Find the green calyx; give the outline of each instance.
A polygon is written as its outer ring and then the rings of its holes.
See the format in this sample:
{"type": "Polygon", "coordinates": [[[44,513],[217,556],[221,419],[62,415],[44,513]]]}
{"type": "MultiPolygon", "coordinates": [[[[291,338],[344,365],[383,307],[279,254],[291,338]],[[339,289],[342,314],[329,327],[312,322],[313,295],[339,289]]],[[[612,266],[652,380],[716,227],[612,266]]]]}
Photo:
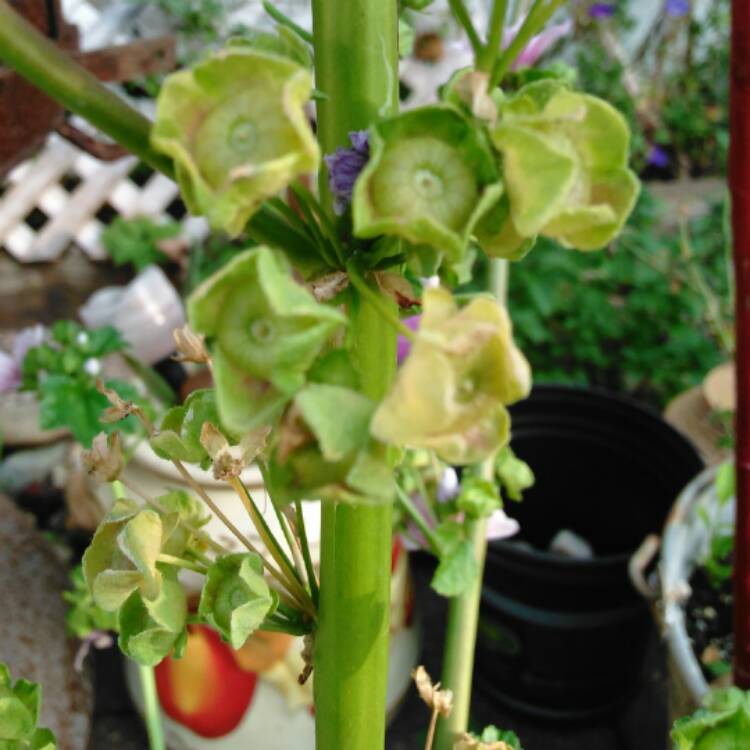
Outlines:
{"type": "Polygon", "coordinates": [[[177,460],[201,465],[205,469],[210,463],[210,457],[201,442],[201,431],[205,423],[209,422],[216,425],[220,423],[215,391],[211,389],[200,389],[191,393],[182,405],[170,408],[163,417],[159,430],[150,440],[151,447],[159,457],[169,460],[177,460]]]}
{"type": "Polygon", "coordinates": [[[425,244],[445,253],[447,259],[455,262],[462,258],[469,239],[478,221],[500,197],[502,190],[494,157],[481,129],[451,106],[434,105],[405,113],[372,126],[370,140],[371,158],[356,182],[353,195],[353,218],[355,235],[366,239],[384,234],[399,236],[416,244],[425,244]]]}
{"type": "Polygon", "coordinates": [[[572,91],[559,81],[543,80],[528,85],[501,105],[499,123],[491,129],[492,141],[503,157],[503,172],[508,202],[507,207],[498,207],[478,229],[479,239],[488,254],[513,259],[525,254],[524,245],[540,234],[556,239],[564,245],[582,250],[594,250],[605,246],[620,232],[636,201],[639,191],[639,180],[628,168],[629,132],[623,116],[605,101],[589,95],[572,91]]]}
{"type": "Polygon", "coordinates": [[[148,603],[157,601],[162,594],[164,579],[162,565],[158,564],[159,555],[164,553],[180,557],[192,544],[201,547],[181,522],[186,522],[193,528],[198,528],[209,520],[199,503],[184,492],[174,491],[161,496],[155,501],[160,510],[142,509],[130,499],[118,499],[101,523],[83,557],[83,574],[96,606],[107,612],[116,612],[136,592],[148,603]]]}
{"type": "Polygon", "coordinates": [[[362,394],[343,386],[309,382],[297,395],[285,415],[279,430],[279,437],[270,466],[269,481],[273,497],[281,503],[304,498],[315,498],[348,502],[390,502],[394,492],[393,474],[387,459],[385,446],[373,440],[370,435],[370,422],[376,405],[362,394]]]}
{"type": "Polygon", "coordinates": [[[13,683],[7,666],[0,662],[0,750],[55,750],[56,744],[53,734],[49,730],[37,728],[41,699],[41,687],[37,684],[21,679],[13,683]]]}
{"type": "Polygon", "coordinates": [[[671,737],[674,743],[674,750],[744,750],[747,746],[747,740],[750,735],[750,692],[744,692],[737,687],[712,691],[707,695],[703,707],[691,716],[679,719],[672,728],[671,737]]]}
{"type": "Polygon", "coordinates": [[[173,651],[176,657],[182,656],[186,642],[187,602],[185,593],[177,578],[177,570],[168,566],[161,566],[163,575],[162,584],[158,596],[154,599],[145,598],[139,591],[133,592],[121,606],[119,614],[119,646],[124,654],[144,666],[155,666],[173,651]]]}
{"type": "Polygon", "coordinates": [[[490,296],[477,298],[460,311],[449,292],[443,289],[429,289],[424,293],[422,318],[416,340],[390,391],[375,413],[370,430],[378,440],[404,447],[433,449],[444,461],[457,465],[476,463],[488,457],[505,445],[509,436],[510,419],[505,406],[525,397],[530,390],[531,378],[528,363],[513,342],[511,324],[505,308],[490,296]]]}
{"type": "Polygon", "coordinates": [[[240,254],[193,293],[188,302],[188,313],[192,329],[209,337],[220,421],[224,427],[237,433],[243,433],[267,423],[278,416],[289,399],[304,383],[305,375],[326,342],[338,327],[346,323],[346,317],[334,308],[317,302],[310,293],[292,279],[291,272],[282,257],[267,247],[257,247],[240,254]]]}
{"type": "Polygon", "coordinates": [[[156,120],[151,137],[153,147],[174,159],[177,179],[184,199],[192,213],[205,215],[214,228],[237,236],[263,200],[276,194],[301,174],[315,171],[319,165],[320,152],[304,111],[312,89],[311,75],[307,70],[286,57],[250,46],[233,44],[200,62],[191,70],[180,71],[168,77],[159,94],[156,120]]]}
{"type": "Polygon", "coordinates": [[[278,596],[268,585],[263,576],[263,564],[259,556],[251,553],[225,555],[217,559],[209,569],[199,605],[199,615],[220,633],[223,639],[235,649],[241,648],[253,632],[262,624],[266,617],[274,612],[278,603],[278,596]]]}

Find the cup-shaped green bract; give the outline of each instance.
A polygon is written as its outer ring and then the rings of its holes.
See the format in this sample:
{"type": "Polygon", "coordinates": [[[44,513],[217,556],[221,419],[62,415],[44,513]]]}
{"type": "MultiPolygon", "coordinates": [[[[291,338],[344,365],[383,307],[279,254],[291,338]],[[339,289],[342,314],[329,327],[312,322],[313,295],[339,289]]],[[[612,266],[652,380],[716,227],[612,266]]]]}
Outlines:
{"type": "Polygon", "coordinates": [[[352,502],[389,502],[394,492],[393,474],[386,455],[386,446],[373,440],[370,434],[370,426],[375,404],[365,396],[344,386],[321,383],[309,383],[296,396],[279,429],[279,442],[270,463],[269,480],[272,497],[280,504],[303,498],[352,502]]]}
{"type": "Polygon", "coordinates": [[[192,329],[209,337],[220,422],[225,428],[241,434],[268,423],[279,414],[288,400],[303,385],[306,372],[336,329],[347,321],[345,316],[333,307],[317,302],[310,292],[294,281],[284,258],[267,247],[256,247],[237,256],[193,293],[188,302],[188,313],[192,329]]]}
{"type": "Polygon", "coordinates": [[[187,549],[201,551],[205,550],[205,542],[198,538],[197,532],[210,521],[210,517],[203,503],[184,491],[174,490],[156,498],[157,510],[161,518],[162,532],[161,553],[178,557],[182,557],[187,549]]]}
{"type": "MultiPolygon", "coordinates": [[[[163,417],[158,431],[150,440],[151,447],[158,456],[170,460],[177,460],[189,463],[200,464],[204,469],[210,465],[211,459],[201,442],[201,431],[205,423],[209,422],[215,425],[220,423],[215,391],[211,389],[199,389],[190,394],[182,405],[170,408],[163,417]]],[[[227,435],[228,440],[233,443],[237,442],[235,435],[227,435]]]]}
{"type": "Polygon", "coordinates": [[[746,750],[750,736],[750,692],[744,692],[737,687],[712,691],[706,698],[703,707],[691,716],[680,719],[674,724],[671,734],[675,750],[746,750]]]}
{"type": "Polygon", "coordinates": [[[573,91],[558,81],[546,80],[530,84],[502,104],[499,122],[491,130],[492,142],[502,155],[504,180],[508,201],[508,220],[497,214],[481,225],[478,235],[488,254],[511,258],[521,252],[522,240],[532,240],[539,234],[554,238],[566,246],[584,250],[594,250],[605,246],[619,233],[635,204],[639,191],[639,180],[627,167],[630,134],[624,117],[608,103],[593,96],[573,91]]]}
{"type": "Polygon", "coordinates": [[[262,201],[280,191],[299,175],[317,170],[320,157],[319,149],[303,109],[312,91],[311,73],[286,57],[244,46],[231,45],[199,63],[191,70],[180,71],[168,77],[160,92],[152,138],[153,147],[173,158],[177,178],[184,200],[192,213],[205,215],[212,226],[234,236],[238,235],[262,201]]]}
{"type": "Polygon", "coordinates": [[[134,591],[140,591],[148,600],[159,597],[162,585],[162,575],[156,564],[162,547],[164,531],[160,515],[151,509],[141,510],[136,503],[127,499],[118,499],[101,523],[83,557],[83,572],[96,604],[106,611],[117,611],[134,591]]]}
{"type": "Polygon", "coordinates": [[[374,416],[371,427],[372,434],[381,441],[405,447],[432,449],[445,461],[459,466],[484,460],[508,441],[510,418],[505,406],[525,397],[530,390],[531,378],[528,363],[513,342],[511,325],[506,309],[490,296],[476,298],[460,311],[450,293],[443,289],[427,289],[423,298],[424,311],[415,342],[391,389],[374,416]]]}
{"type": "Polygon", "coordinates": [[[455,262],[461,259],[477,221],[498,199],[502,192],[494,156],[481,128],[449,105],[436,105],[410,111],[376,124],[371,129],[370,143],[371,157],[355,184],[353,199],[353,218],[355,235],[366,238],[375,237],[383,234],[400,236],[416,244],[427,244],[444,253],[448,260],[455,262]]]}
{"type": "Polygon", "coordinates": [[[158,596],[154,599],[147,599],[138,591],[133,592],[119,609],[119,645],[123,653],[143,666],[155,666],[173,651],[179,657],[186,643],[187,601],[185,593],[177,578],[177,570],[168,566],[161,566],[162,582],[158,596]]]}
{"type": "Polygon", "coordinates": [[[266,617],[274,612],[278,603],[278,596],[268,585],[263,576],[263,563],[258,555],[250,553],[221,556],[209,568],[199,605],[199,615],[219,632],[222,637],[235,649],[241,648],[253,632],[262,624],[266,617]]]}

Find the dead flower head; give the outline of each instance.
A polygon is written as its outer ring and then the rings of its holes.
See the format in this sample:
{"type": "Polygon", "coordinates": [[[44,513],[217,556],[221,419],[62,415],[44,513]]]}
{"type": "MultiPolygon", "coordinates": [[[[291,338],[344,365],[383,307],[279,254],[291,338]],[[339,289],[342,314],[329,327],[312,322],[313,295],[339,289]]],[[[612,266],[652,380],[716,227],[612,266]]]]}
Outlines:
{"type": "Polygon", "coordinates": [[[101,482],[112,482],[118,479],[124,465],[121,437],[119,431],[108,435],[102,431],[94,438],[91,449],[82,452],[82,461],[88,473],[101,482]]]}
{"type": "Polygon", "coordinates": [[[238,477],[242,472],[264,450],[271,427],[266,425],[248,432],[237,445],[231,445],[223,433],[213,423],[205,422],[201,431],[201,444],[212,459],[214,478],[218,480],[227,480],[238,477]]]}
{"type": "Polygon", "coordinates": [[[122,420],[131,415],[137,416],[142,423],[147,424],[147,420],[142,409],[132,402],[124,400],[117,392],[112,389],[106,387],[99,378],[96,382],[96,387],[99,392],[107,398],[111,406],[101,414],[100,421],[104,423],[114,423],[122,420]]]}
{"type": "Polygon", "coordinates": [[[432,711],[446,717],[450,715],[452,709],[453,695],[453,691],[446,689],[441,689],[440,683],[433,685],[431,678],[423,666],[419,666],[413,671],[412,675],[419,694],[422,699],[432,711]]]}
{"type": "Polygon", "coordinates": [[[177,352],[174,359],[180,362],[189,362],[199,364],[208,364],[210,361],[210,357],[205,345],[205,337],[195,333],[187,324],[181,328],[173,330],[173,336],[176,344],[177,352]]]}

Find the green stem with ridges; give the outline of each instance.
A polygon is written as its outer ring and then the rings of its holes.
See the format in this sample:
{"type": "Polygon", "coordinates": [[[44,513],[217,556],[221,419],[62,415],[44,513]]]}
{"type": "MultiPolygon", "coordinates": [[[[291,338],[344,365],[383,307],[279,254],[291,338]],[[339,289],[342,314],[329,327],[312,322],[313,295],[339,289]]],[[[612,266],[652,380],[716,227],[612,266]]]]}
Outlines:
{"type": "Polygon", "coordinates": [[[481,56],[483,49],[482,42],[474,26],[469,13],[463,1],[464,0],[448,0],[451,11],[459,24],[463,27],[468,37],[473,49],[476,58],[481,56]]]}
{"type": "Polygon", "coordinates": [[[507,0],[494,0],[491,17],[489,21],[487,43],[477,61],[477,69],[486,73],[491,73],[495,65],[498,55],[500,54],[507,11],[507,0]]]}
{"type": "Polygon", "coordinates": [[[81,116],[152,167],[168,175],[173,173],[171,160],[155,151],[150,144],[151,122],[104,85],[13,10],[6,0],[0,0],[0,59],[69,110],[81,116]]]}
{"type": "Polygon", "coordinates": [[[444,688],[452,690],[454,695],[452,712],[449,717],[441,720],[438,725],[434,750],[451,750],[460,734],[467,731],[471,701],[474,655],[484,566],[487,544],[486,538],[487,520],[483,520],[468,523],[468,534],[473,546],[474,555],[479,567],[479,573],[468,591],[461,596],[452,598],[449,604],[447,629],[444,645],[444,658],[441,683],[444,688]]]}
{"type": "MultiPolygon", "coordinates": [[[[392,504],[352,505],[330,502],[322,507],[319,618],[315,641],[316,750],[384,750],[385,706],[387,680],[392,522],[392,504]]],[[[324,154],[333,152],[337,147],[349,145],[348,132],[368,128],[372,122],[398,112],[398,0],[313,0],[313,20],[317,86],[327,97],[318,103],[318,134],[324,154]]],[[[362,392],[378,401],[387,391],[396,369],[396,333],[377,310],[357,293],[351,304],[349,339],[352,359],[360,375],[362,392]]],[[[325,172],[321,176],[321,195],[329,199],[325,172]]],[[[393,314],[397,315],[396,305],[385,299],[393,314]]]]}

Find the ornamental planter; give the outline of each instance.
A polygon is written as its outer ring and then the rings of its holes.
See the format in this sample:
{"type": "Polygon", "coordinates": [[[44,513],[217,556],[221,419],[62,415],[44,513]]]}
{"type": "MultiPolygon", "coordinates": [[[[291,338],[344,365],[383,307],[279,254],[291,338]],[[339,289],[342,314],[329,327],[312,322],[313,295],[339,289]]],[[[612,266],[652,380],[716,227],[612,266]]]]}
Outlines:
{"type": "MultiPolygon", "coordinates": [[[[182,660],[165,659],[156,669],[156,680],[167,742],[171,750],[241,750],[254,746],[270,750],[313,750],[315,744],[312,681],[301,687],[297,680],[305,665],[302,657],[303,639],[279,633],[255,633],[237,653],[212,630],[203,626],[190,626],[187,651],[182,660]]],[[[413,614],[413,592],[407,551],[397,542],[393,547],[392,564],[390,660],[387,709],[390,719],[409,687],[419,651],[418,629],[413,614]]],[[[155,456],[147,444],[140,444],[122,477],[149,495],[157,495],[169,489],[189,489],[171,465],[155,456]]],[[[255,543],[259,541],[238,498],[227,485],[218,483],[210,474],[193,467],[192,473],[232,521],[255,543]]],[[[242,479],[259,503],[268,524],[277,532],[275,516],[267,500],[260,473],[255,467],[249,467],[242,479]]],[[[305,503],[304,512],[313,561],[318,564],[320,548],[320,503],[305,503]]],[[[137,666],[128,659],[126,673],[128,688],[138,708],[143,710],[137,666]]],[[[204,528],[233,551],[239,551],[238,544],[216,517],[204,528]]],[[[101,485],[97,488],[104,505],[111,502],[108,486],[101,485]]],[[[183,571],[186,588],[190,589],[190,577],[197,574],[183,571]]]]}
{"type": "MultiPolygon", "coordinates": [[[[703,698],[710,689],[688,634],[686,602],[690,594],[689,581],[709,543],[709,530],[699,514],[702,509],[715,516],[718,503],[715,486],[717,467],[710,467],[702,472],[686,486],[677,499],[664,529],[659,565],[660,603],[659,617],[668,651],[670,712],[673,719],[690,714],[700,706],[703,698]]],[[[733,520],[734,506],[733,500],[723,508],[727,521],[733,520]]]]}
{"type": "Polygon", "coordinates": [[[703,465],[692,446],[656,414],[624,398],[575,388],[544,386],[534,389],[531,398],[513,408],[513,449],[535,471],[536,486],[524,494],[524,502],[505,509],[521,523],[521,542],[495,542],[489,546],[479,630],[477,668],[480,682],[499,702],[533,716],[555,720],[584,720],[609,712],[637,688],[651,627],[648,609],[628,580],[628,559],[646,535],[660,530],[676,494],[703,465]],[[562,529],[570,530],[593,546],[593,558],[577,559],[546,551],[553,537],[562,529]]]}

